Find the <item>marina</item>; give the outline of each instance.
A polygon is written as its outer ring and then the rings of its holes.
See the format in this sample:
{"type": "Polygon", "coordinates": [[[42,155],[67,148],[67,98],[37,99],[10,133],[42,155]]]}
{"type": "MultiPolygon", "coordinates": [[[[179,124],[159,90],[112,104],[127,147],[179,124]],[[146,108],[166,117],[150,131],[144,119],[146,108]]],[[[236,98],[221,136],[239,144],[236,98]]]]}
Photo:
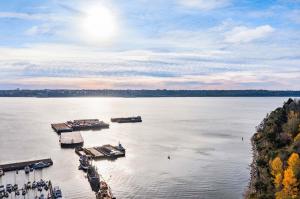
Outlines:
{"type": "Polygon", "coordinates": [[[53,187],[51,181],[40,179],[41,180],[30,182],[31,181],[24,182],[26,183],[21,185],[16,183],[12,184],[0,185],[0,199],[5,198],[20,198],[41,199],[62,199],[62,194],[63,196],[61,189],[57,186],[53,187]]]}
{"type": "Polygon", "coordinates": [[[120,157],[124,157],[126,153],[126,151],[120,143],[119,144],[118,146],[106,145],[93,147],[85,148],[79,147],[75,149],[75,153],[79,155],[80,156],[85,155],[90,157],[93,159],[114,159],[120,157]]]}
{"type": "Polygon", "coordinates": [[[60,133],[76,131],[85,130],[91,130],[100,129],[109,128],[109,124],[106,123],[97,119],[82,119],[80,120],[68,121],[64,123],[55,123],[51,124],[51,126],[55,132],[60,133]]]}

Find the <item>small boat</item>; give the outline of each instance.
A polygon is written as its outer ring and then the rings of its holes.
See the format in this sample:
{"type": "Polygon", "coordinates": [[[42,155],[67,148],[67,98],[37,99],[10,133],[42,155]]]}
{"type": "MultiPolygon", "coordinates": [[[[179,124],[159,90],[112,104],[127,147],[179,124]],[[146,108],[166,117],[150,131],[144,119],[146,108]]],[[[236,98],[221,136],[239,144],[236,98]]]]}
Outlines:
{"type": "Polygon", "coordinates": [[[29,182],[31,181],[27,182],[26,187],[26,189],[31,189],[31,182],[29,182]]]}
{"type": "Polygon", "coordinates": [[[44,194],[41,194],[39,197],[39,199],[45,199],[44,194]]]}
{"type": "Polygon", "coordinates": [[[15,194],[16,196],[20,195],[20,194],[19,190],[15,190],[15,194]]]}
{"type": "Polygon", "coordinates": [[[8,198],[9,197],[9,193],[7,192],[5,192],[4,195],[5,198],[8,198]]]}
{"type": "Polygon", "coordinates": [[[56,199],[61,199],[62,197],[62,193],[61,189],[57,186],[55,188],[54,186],[53,193],[53,197],[56,199]]]}
{"type": "Polygon", "coordinates": [[[125,152],[125,149],[119,141],[118,147],[117,145],[116,147],[117,149],[123,152],[125,152]]]}
{"type": "Polygon", "coordinates": [[[5,192],[5,188],[4,185],[0,185],[0,192],[1,194],[5,192]]]}
{"type": "Polygon", "coordinates": [[[38,187],[38,191],[42,192],[42,187],[38,187]]]}
{"type": "Polygon", "coordinates": [[[7,184],[6,187],[6,191],[10,193],[12,192],[13,188],[13,187],[11,184],[7,184]]]}
{"type": "Polygon", "coordinates": [[[23,196],[26,195],[26,190],[24,189],[22,189],[22,194],[23,196]]]}
{"type": "Polygon", "coordinates": [[[45,191],[48,191],[49,188],[47,184],[44,186],[45,191]]]}
{"type": "Polygon", "coordinates": [[[35,169],[42,169],[50,166],[50,163],[41,162],[37,162],[39,163],[36,163],[32,166],[34,170],[35,169]]]}
{"type": "Polygon", "coordinates": [[[90,165],[89,159],[88,156],[84,155],[83,155],[81,156],[80,157],[79,161],[80,163],[80,167],[79,165],[80,169],[87,171],[90,165]]]}
{"type": "Polygon", "coordinates": [[[19,185],[15,184],[13,186],[13,191],[14,191],[18,190],[18,186],[19,185]]]}
{"type": "Polygon", "coordinates": [[[30,167],[29,166],[25,166],[24,170],[26,174],[29,174],[30,172],[30,167]]]}
{"type": "Polygon", "coordinates": [[[32,189],[35,189],[37,187],[37,183],[34,181],[32,184],[32,189]]]}
{"type": "Polygon", "coordinates": [[[1,167],[0,169],[0,177],[4,175],[5,174],[3,169],[1,167]]]}

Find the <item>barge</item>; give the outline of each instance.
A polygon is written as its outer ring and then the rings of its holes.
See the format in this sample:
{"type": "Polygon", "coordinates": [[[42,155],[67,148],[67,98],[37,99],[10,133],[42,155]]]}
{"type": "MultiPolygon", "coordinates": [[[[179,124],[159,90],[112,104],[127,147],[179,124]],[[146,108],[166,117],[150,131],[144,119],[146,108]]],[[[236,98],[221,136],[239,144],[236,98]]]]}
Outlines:
{"type": "Polygon", "coordinates": [[[97,119],[82,119],[80,120],[68,121],[64,123],[57,123],[51,124],[52,129],[56,132],[58,133],[69,132],[75,131],[86,130],[100,129],[109,128],[109,124],[106,123],[97,119]]]}
{"type": "Polygon", "coordinates": [[[138,116],[134,117],[127,117],[115,118],[111,118],[111,122],[122,123],[133,123],[142,122],[142,120],[141,116],[138,116]]]}
{"type": "Polygon", "coordinates": [[[59,143],[60,141],[61,147],[74,147],[83,146],[84,141],[82,136],[80,132],[71,132],[67,133],[62,133],[60,136],[59,143]]]}
{"type": "Polygon", "coordinates": [[[30,161],[19,162],[15,163],[4,164],[0,165],[0,167],[4,173],[5,172],[10,171],[23,170],[24,168],[29,166],[30,168],[39,169],[40,169],[54,165],[52,159],[48,158],[49,159],[42,159],[30,161]]]}
{"type": "Polygon", "coordinates": [[[75,149],[75,153],[81,156],[85,155],[90,157],[93,159],[115,159],[119,157],[124,157],[126,153],[126,151],[124,147],[119,143],[119,145],[117,146],[108,145],[98,146],[94,147],[86,148],[79,147],[75,149]]]}

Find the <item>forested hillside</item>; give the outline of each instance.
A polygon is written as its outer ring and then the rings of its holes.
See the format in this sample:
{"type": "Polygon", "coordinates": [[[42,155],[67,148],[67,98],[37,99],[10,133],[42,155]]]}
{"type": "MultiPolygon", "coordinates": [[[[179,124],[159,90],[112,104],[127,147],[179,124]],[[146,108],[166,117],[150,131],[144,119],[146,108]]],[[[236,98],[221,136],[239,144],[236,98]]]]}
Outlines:
{"type": "Polygon", "coordinates": [[[289,99],[288,101],[284,103],[283,107],[278,108],[266,116],[257,128],[257,131],[252,138],[254,153],[254,161],[252,165],[251,180],[246,198],[250,198],[269,199],[269,198],[284,199],[300,198],[300,160],[299,156],[300,152],[300,101],[298,100],[289,99]]]}

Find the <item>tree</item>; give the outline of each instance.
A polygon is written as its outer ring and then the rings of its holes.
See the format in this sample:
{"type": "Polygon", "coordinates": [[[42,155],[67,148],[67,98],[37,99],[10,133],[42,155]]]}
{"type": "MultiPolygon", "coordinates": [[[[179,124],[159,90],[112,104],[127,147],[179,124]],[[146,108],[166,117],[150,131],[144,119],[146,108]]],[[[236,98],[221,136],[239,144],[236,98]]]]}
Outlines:
{"type": "Polygon", "coordinates": [[[282,175],[283,174],[279,173],[275,176],[274,182],[274,186],[275,184],[276,189],[280,189],[280,188],[282,184],[282,175]]]}
{"type": "Polygon", "coordinates": [[[288,160],[288,164],[291,169],[292,169],[293,173],[297,176],[299,174],[300,166],[300,159],[298,154],[296,153],[292,153],[289,158],[288,160]]]}
{"type": "Polygon", "coordinates": [[[271,163],[271,170],[272,168],[271,173],[275,178],[276,176],[276,175],[280,173],[281,174],[283,170],[283,164],[280,158],[281,157],[276,157],[271,163]]]}
{"type": "Polygon", "coordinates": [[[300,140],[300,133],[298,133],[294,139],[294,142],[299,142],[300,140]]]}
{"type": "Polygon", "coordinates": [[[299,194],[297,186],[298,186],[298,183],[294,173],[292,169],[293,168],[288,167],[284,172],[284,178],[282,182],[283,186],[283,190],[284,194],[285,194],[289,197],[293,199],[296,198],[294,199],[298,198],[299,194]]]}

